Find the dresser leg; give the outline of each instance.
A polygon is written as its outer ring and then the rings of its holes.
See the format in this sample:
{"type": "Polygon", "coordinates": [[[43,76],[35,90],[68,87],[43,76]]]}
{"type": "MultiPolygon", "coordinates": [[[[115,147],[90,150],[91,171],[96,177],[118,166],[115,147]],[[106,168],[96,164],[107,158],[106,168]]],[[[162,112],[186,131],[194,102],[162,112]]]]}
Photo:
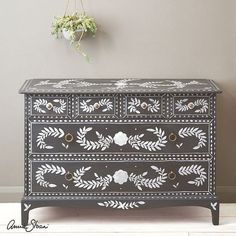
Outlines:
{"type": "Polygon", "coordinates": [[[22,226],[24,226],[28,225],[29,211],[29,207],[30,209],[31,204],[28,204],[24,202],[22,202],[21,205],[21,222],[22,226]]]}
{"type": "Polygon", "coordinates": [[[213,225],[219,225],[219,202],[217,201],[212,202],[210,204],[211,206],[212,220],[213,225]]]}

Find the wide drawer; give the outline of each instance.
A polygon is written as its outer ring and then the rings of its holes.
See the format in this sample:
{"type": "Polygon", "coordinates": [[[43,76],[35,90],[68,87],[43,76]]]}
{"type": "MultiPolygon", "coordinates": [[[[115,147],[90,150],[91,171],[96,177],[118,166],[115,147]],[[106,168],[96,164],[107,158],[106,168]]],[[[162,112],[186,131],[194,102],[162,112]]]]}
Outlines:
{"type": "Polygon", "coordinates": [[[148,155],[148,154],[177,156],[181,154],[184,155],[201,155],[210,156],[214,151],[213,132],[214,134],[214,123],[210,120],[189,120],[184,121],[152,120],[117,120],[113,121],[109,120],[98,120],[93,122],[89,121],[69,122],[65,121],[56,122],[52,121],[42,122],[29,122],[29,154],[60,153],[75,153],[80,154],[84,153],[89,154],[120,154],[124,153],[128,155],[140,153],[148,155]]]}
{"type": "Polygon", "coordinates": [[[55,194],[72,195],[86,195],[84,193],[102,195],[139,195],[143,193],[155,195],[163,195],[180,194],[191,192],[206,194],[210,191],[211,178],[208,172],[210,164],[206,161],[168,161],[146,162],[103,161],[92,162],[68,161],[55,161],[29,160],[29,177],[28,181],[29,190],[29,194],[38,195],[51,195],[55,194]]]}

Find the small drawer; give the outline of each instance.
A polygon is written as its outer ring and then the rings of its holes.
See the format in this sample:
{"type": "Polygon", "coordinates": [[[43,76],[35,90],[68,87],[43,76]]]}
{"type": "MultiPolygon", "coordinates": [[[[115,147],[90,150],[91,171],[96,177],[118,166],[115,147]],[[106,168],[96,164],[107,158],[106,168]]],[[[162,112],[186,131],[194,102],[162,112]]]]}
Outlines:
{"type": "Polygon", "coordinates": [[[66,95],[33,95],[28,98],[29,100],[29,111],[31,116],[37,116],[44,117],[42,116],[49,117],[69,117],[71,112],[70,105],[70,97],[66,95]]]}
{"type": "Polygon", "coordinates": [[[133,94],[128,94],[124,96],[123,101],[123,108],[124,116],[127,117],[159,117],[164,116],[165,111],[164,110],[164,100],[163,96],[159,95],[153,95],[149,94],[141,95],[137,94],[131,95],[133,94]]]}
{"type": "Polygon", "coordinates": [[[56,194],[71,195],[82,195],[86,192],[87,193],[105,196],[111,193],[118,195],[122,192],[122,195],[137,194],[141,194],[152,193],[152,195],[165,195],[165,192],[177,194],[183,192],[191,192],[208,193],[208,187],[212,184],[208,171],[210,169],[208,161],[169,161],[141,162],[107,161],[99,161],[89,162],[77,160],[71,161],[45,161],[34,159],[29,161],[29,182],[30,193],[35,195],[39,194],[43,195],[48,193],[51,195],[56,194]]]}
{"type": "Polygon", "coordinates": [[[76,99],[75,108],[75,112],[74,116],[77,117],[94,117],[92,118],[99,117],[104,117],[108,118],[117,117],[118,115],[118,97],[114,94],[93,94],[89,95],[78,95],[76,99]]]}
{"type": "Polygon", "coordinates": [[[213,104],[212,97],[210,96],[203,96],[195,95],[189,96],[191,95],[184,96],[186,95],[178,96],[177,95],[172,97],[172,100],[170,105],[171,109],[172,116],[177,117],[211,117],[214,115],[212,114],[213,110],[212,108],[213,104]]]}

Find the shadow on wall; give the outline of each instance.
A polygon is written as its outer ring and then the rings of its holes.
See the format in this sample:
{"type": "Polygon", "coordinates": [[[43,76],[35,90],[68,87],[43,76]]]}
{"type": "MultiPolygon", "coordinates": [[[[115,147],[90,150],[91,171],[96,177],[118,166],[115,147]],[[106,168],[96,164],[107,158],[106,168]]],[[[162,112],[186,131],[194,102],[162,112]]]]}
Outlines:
{"type": "Polygon", "coordinates": [[[236,173],[235,169],[236,163],[236,110],[236,94],[232,88],[236,88],[236,78],[231,80],[226,83],[219,83],[219,87],[222,89],[223,93],[218,96],[217,117],[217,161],[217,186],[226,186],[219,190],[219,195],[221,200],[225,202],[236,202],[236,173]]]}

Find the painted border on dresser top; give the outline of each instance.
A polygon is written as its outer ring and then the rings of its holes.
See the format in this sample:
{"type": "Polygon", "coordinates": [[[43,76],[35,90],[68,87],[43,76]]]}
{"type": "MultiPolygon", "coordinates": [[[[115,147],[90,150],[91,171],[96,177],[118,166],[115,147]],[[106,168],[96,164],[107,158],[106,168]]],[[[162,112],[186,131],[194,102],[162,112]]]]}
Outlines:
{"type": "Polygon", "coordinates": [[[112,79],[83,79],[74,78],[70,79],[36,79],[26,80],[25,82],[19,91],[19,93],[26,93],[30,94],[41,93],[96,93],[159,93],[184,93],[188,92],[199,93],[220,93],[221,91],[213,80],[203,79],[140,79],[136,78],[112,79]],[[166,84],[160,86],[160,83],[170,83],[166,84]],[[158,86],[161,87],[167,87],[163,89],[158,88],[158,86]],[[67,88],[68,84],[73,85],[67,88]],[[53,85],[50,87],[45,85],[53,85]]]}

